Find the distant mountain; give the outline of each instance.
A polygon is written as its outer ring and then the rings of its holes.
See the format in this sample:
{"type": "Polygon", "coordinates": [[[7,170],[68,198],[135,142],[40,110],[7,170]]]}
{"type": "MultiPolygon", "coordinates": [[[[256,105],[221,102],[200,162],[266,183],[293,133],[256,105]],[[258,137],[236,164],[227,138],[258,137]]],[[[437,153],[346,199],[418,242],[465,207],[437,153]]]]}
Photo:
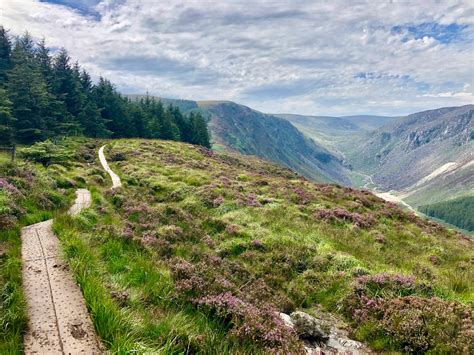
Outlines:
{"type": "Polygon", "coordinates": [[[365,136],[366,132],[374,130],[395,119],[394,117],[380,116],[371,116],[367,115],[338,117],[328,116],[314,116],[291,114],[275,114],[275,116],[286,119],[307,136],[313,139],[319,144],[323,146],[348,164],[345,155],[346,146],[348,141],[353,141],[355,138],[365,136]]]}
{"type": "Polygon", "coordinates": [[[375,185],[384,190],[393,190],[398,191],[403,199],[416,205],[436,202],[465,194],[474,189],[474,123],[473,119],[474,105],[468,105],[460,107],[452,107],[426,111],[399,118],[362,137],[346,146],[345,153],[354,170],[362,172],[370,176],[375,185]]]}
{"type": "Polygon", "coordinates": [[[288,167],[311,179],[319,181],[330,181],[347,184],[349,180],[346,176],[346,170],[342,165],[340,159],[323,147],[304,135],[288,121],[273,115],[265,114],[236,103],[220,101],[199,101],[198,105],[200,109],[207,112],[210,116],[210,127],[213,137],[217,146],[226,147],[237,151],[241,153],[255,155],[288,167]]]}
{"type": "Polygon", "coordinates": [[[360,130],[370,131],[374,130],[389,123],[394,121],[398,117],[386,116],[364,115],[353,115],[349,116],[343,116],[338,118],[344,120],[354,123],[360,130]]]}

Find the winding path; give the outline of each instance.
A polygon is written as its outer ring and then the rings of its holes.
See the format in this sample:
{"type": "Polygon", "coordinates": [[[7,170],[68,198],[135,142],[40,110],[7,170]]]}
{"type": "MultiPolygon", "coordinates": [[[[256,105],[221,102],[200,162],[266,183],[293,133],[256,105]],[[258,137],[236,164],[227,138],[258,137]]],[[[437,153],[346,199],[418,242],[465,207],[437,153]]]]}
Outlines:
{"type": "Polygon", "coordinates": [[[111,178],[112,182],[112,189],[123,186],[122,185],[122,184],[119,176],[112,171],[109,166],[107,162],[105,157],[104,152],[105,145],[100,148],[98,153],[100,162],[105,171],[108,173],[111,178]]]}
{"type": "MultiPolygon", "coordinates": [[[[62,258],[59,242],[52,229],[52,219],[25,227],[21,230],[22,250],[22,278],[28,313],[28,327],[24,340],[25,354],[75,354],[79,353],[96,354],[100,353],[100,344],[97,338],[80,289],[62,258]]],[[[89,191],[85,189],[77,189],[75,202],[69,211],[69,215],[77,215],[82,209],[91,206],[91,196],[89,191]]]]}

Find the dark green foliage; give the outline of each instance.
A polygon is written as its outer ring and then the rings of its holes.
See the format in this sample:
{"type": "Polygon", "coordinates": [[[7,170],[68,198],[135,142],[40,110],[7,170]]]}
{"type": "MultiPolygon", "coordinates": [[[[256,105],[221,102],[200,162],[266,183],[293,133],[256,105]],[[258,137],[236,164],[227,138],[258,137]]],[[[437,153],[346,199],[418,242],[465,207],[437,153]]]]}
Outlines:
{"type": "Polygon", "coordinates": [[[21,152],[21,156],[26,160],[40,163],[44,166],[48,166],[54,163],[59,164],[67,162],[71,160],[72,156],[70,152],[48,140],[37,143],[28,148],[24,148],[21,152]]]}
{"type": "Polygon", "coordinates": [[[170,105],[165,108],[161,102],[147,97],[137,102],[133,102],[120,95],[109,80],[101,77],[97,85],[93,83],[88,73],[80,68],[78,63],[72,63],[67,51],[63,48],[52,58],[44,40],[36,44],[28,33],[16,39],[12,48],[6,30],[0,26],[0,87],[5,87],[0,93],[0,131],[3,144],[11,144],[15,142],[28,144],[50,138],[83,134],[90,137],[134,137],[157,138],[172,140],[179,140],[210,147],[209,134],[206,122],[200,115],[183,115],[179,109],[170,105]]]}
{"type": "Polygon", "coordinates": [[[474,196],[466,196],[429,205],[420,206],[418,210],[432,217],[438,218],[446,222],[454,225],[460,228],[470,231],[474,231],[474,196]]]}
{"type": "Polygon", "coordinates": [[[12,102],[8,99],[6,90],[0,88],[0,145],[11,145],[13,141],[13,125],[14,119],[12,115],[12,102]]]}
{"type": "Polygon", "coordinates": [[[4,84],[6,80],[6,72],[10,69],[11,65],[11,44],[6,30],[0,25],[0,86],[4,84]]]}

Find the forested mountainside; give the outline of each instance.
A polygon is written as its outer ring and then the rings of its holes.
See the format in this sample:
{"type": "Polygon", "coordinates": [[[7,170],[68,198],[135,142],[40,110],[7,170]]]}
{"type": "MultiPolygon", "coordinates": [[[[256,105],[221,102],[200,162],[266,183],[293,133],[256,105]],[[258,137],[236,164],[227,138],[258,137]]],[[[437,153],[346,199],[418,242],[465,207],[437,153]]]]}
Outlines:
{"type": "Polygon", "coordinates": [[[89,74],[70,58],[66,50],[61,49],[52,55],[44,40],[37,43],[28,33],[18,38],[10,38],[6,29],[0,26],[0,144],[29,143],[50,138],[71,135],[83,135],[91,137],[140,137],[179,140],[210,147],[210,139],[205,119],[198,113],[184,114],[177,106],[167,105],[148,97],[133,102],[118,93],[113,84],[105,78],[100,78],[97,83],[93,83],[89,74]]]}
{"type": "MultiPolygon", "coordinates": [[[[306,136],[288,122],[275,115],[267,114],[257,111],[243,105],[228,101],[198,101],[162,98],[156,98],[163,102],[175,105],[185,112],[200,114],[207,119],[212,136],[214,149],[229,149],[244,154],[257,156],[290,168],[308,178],[317,181],[330,181],[343,184],[349,184],[349,180],[346,175],[347,171],[342,162],[342,157],[306,136]]],[[[139,100],[147,95],[126,95],[133,100],[139,100]]]]}
{"type": "Polygon", "coordinates": [[[429,216],[440,219],[467,231],[474,232],[474,196],[471,195],[432,204],[419,206],[419,210],[429,216]]]}

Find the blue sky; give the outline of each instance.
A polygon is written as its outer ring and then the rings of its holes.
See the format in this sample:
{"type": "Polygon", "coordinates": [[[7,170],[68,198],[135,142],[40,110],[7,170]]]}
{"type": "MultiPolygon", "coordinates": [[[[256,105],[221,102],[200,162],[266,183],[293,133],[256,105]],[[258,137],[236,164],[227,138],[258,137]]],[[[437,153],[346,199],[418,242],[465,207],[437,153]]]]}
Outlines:
{"type": "Polygon", "coordinates": [[[249,1],[170,0],[166,1],[114,0],[14,0],[1,4],[0,23],[10,29],[12,34],[21,34],[27,29],[37,38],[44,37],[52,48],[65,47],[96,79],[101,75],[110,78],[123,93],[150,93],[158,96],[199,100],[232,100],[265,112],[286,112],[319,115],[341,115],[364,114],[399,115],[437,107],[474,103],[474,6],[472,1],[355,1],[271,0],[249,1]]]}

